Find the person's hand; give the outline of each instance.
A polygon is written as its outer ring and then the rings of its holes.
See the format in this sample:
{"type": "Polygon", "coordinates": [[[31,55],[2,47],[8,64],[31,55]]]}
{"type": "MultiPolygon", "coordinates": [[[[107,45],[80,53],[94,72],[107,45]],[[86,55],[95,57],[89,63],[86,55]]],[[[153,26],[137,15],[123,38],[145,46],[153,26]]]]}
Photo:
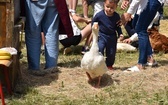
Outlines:
{"type": "Polygon", "coordinates": [[[124,39],[124,35],[121,34],[117,41],[118,42],[122,42],[124,39]]]}
{"type": "Polygon", "coordinates": [[[129,0],[123,0],[121,5],[121,9],[123,9],[123,10],[127,8],[129,5],[129,0]]]}
{"type": "Polygon", "coordinates": [[[121,20],[118,20],[120,21],[116,21],[118,22],[116,23],[119,28],[122,24],[121,20]]]}
{"type": "Polygon", "coordinates": [[[125,40],[124,38],[123,43],[128,43],[129,44],[133,41],[129,38],[126,39],[125,40]]]}
{"type": "Polygon", "coordinates": [[[85,18],[86,20],[86,24],[92,23],[90,22],[93,21],[89,18],[85,18]]]}
{"type": "Polygon", "coordinates": [[[126,25],[128,21],[131,21],[131,14],[127,13],[125,13],[121,15],[121,21],[124,26],[126,25]]]}

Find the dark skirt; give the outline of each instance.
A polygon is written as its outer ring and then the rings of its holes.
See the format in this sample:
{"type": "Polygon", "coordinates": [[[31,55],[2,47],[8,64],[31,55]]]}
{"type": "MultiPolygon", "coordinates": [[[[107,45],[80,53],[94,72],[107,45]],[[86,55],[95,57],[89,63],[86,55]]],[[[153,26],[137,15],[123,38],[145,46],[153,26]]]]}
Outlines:
{"type": "Polygon", "coordinates": [[[80,43],[82,36],[80,35],[71,37],[61,40],[60,41],[61,44],[66,48],[66,47],[70,47],[72,45],[76,46],[77,45],[80,43]]]}

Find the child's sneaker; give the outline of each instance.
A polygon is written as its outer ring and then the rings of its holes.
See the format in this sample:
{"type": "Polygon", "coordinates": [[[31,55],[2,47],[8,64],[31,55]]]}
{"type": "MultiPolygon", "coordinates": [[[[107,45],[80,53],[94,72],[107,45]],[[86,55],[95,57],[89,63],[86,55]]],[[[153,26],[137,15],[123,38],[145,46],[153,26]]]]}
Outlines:
{"type": "Polygon", "coordinates": [[[106,67],[110,70],[114,70],[115,69],[111,66],[106,67]]]}
{"type": "Polygon", "coordinates": [[[83,55],[87,52],[89,51],[89,47],[82,47],[82,51],[81,52],[83,55]]]}

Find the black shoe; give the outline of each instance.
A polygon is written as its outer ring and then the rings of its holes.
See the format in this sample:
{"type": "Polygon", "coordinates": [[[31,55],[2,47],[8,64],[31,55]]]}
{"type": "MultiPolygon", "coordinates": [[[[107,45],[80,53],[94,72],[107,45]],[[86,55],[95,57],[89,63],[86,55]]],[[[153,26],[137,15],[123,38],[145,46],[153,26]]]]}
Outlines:
{"type": "Polygon", "coordinates": [[[58,68],[56,67],[53,67],[49,68],[42,70],[47,74],[58,72],[59,72],[58,68]]]}

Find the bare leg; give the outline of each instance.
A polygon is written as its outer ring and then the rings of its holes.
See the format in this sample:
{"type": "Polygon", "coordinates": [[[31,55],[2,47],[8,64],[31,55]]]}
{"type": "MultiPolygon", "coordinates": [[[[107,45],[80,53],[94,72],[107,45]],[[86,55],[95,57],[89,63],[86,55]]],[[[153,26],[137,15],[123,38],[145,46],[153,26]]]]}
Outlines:
{"type": "Polygon", "coordinates": [[[44,55],[45,51],[44,52],[45,46],[45,37],[44,32],[41,32],[42,45],[41,46],[41,54],[44,55]]]}
{"type": "Polygon", "coordinates": [[[72,0],[68,0],[69,9],[72,9],[72,0]]]}
{"type": "Polygon", "coordinates": [[[73,14],[71,15],[75,15],[76,11],[76,7],[77,7],[78,0],[69,0],[69,11],[73,14]]]}
{"type": "Polygon", "coordinates": [[[41,32],[42,42],[42,46],[44,46],[45,42],[45,37],[43,32],[41,32]]]}
{"type": "Polygon", "coordinates": [[[91,27],[91,23],[89,24],[82,30],[81,31],[82,38],[81,41],[82,41],[86,38],[90,38],[91,32],[92,31],[91,27]]]}
{"type": "Polygon", "coordinates": [[[85,43],[90,46],[92,41],[93,36],[92,35],[91,33],[89,37],[88,35],[88,41],[85,43]]]}
{"type": "Polygon", "coordinates": [[[86,38],[85,44],[83,48],[82,47],[82,52],[81,53],[83,54],[89,50],[91,41],[92,34],[91,33],[91,24],[88,24],[81,32],[82,37],[81,40],[82,41],[86,38]]]}
{"type": "Polygon", "coordinates": [[[77,4],[78,4],[78,0],[72,0],[72,10],[76,10],[77,4]]]}
{"type": "Polygon", "coordinates": [[[83,14],[84,18],[88,18],[88,5],[86,0],[82,0],[83,12],[83,14]]]}

